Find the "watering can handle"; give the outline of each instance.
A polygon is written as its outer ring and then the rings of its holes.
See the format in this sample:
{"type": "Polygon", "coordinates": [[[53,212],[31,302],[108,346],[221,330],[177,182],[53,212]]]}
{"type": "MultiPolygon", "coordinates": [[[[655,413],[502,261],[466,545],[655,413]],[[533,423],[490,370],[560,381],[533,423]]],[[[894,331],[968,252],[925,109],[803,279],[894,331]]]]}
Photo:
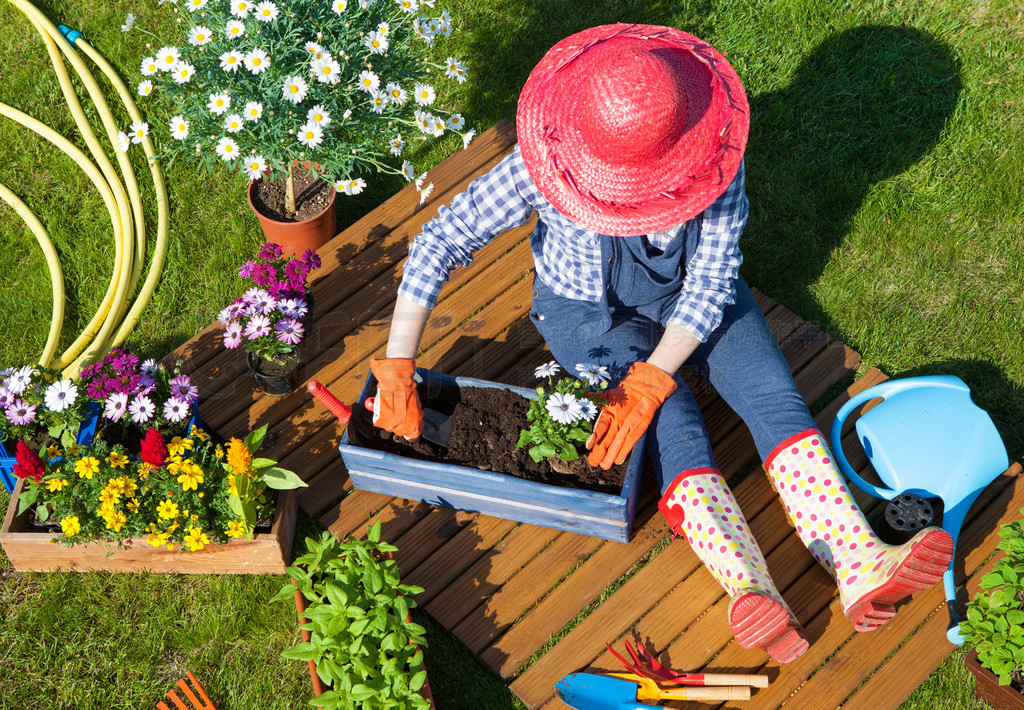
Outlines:
{"type": "Polygon", "coordinates": [[[869,388],[853,396],[837,413],[831,428],[831,439],[833,456],[844,476],[852,483],[862,490],[878,498],[891,499],[897,495],[896,491],[872,485],[859,476],[849,464],[842,449],[842,430],[845,420],[855,409],[871,399],[890,397],[901,392],[914,389],[943,387],[969,391],[967,385],[957,377],[948,375],[905,378],[888,381],[869,388]]]}

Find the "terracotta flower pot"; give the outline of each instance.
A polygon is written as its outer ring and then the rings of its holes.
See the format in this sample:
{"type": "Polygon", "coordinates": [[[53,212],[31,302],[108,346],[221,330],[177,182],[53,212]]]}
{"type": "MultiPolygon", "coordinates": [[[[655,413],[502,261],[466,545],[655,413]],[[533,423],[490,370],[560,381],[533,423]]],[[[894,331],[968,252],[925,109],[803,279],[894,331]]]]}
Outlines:
{"type": "Polygon", "coordinates": [[[978,698],[988,703],[995,710],[1024,710],[1024,696],[1011,686],[1000,686],[996,675],[981,665],[976,651],[972,650],[965,658],[965,664],[969,671],[975,676],[976,682],[975,693],[978,698]]]}
{"type": "Polygon", "coordinates": [[[248,184],[247,197],[251,208],[258,218],[267,242],[282,245],[284,255],[301,255],[308,249],[316,251],[335,236],[336,224],[334,208],[336,191],[331,189],[329,203],[324,211],[314,217],[298,222],[282,222],[263,215],[256,207],[253,201],[253,194],[257,181],[253,180],[248,184]]]}

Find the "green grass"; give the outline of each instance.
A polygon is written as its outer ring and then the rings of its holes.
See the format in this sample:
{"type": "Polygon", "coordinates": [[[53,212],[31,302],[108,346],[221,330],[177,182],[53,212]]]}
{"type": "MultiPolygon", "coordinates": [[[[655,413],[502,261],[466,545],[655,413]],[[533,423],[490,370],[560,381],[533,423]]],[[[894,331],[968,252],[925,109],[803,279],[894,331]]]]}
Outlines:
{"type": "MultiPolygon", "coordinates": [[[[1005,0],[678,0],[625,0],[588,3],[468,0],[440,3],[452,10],[457,32],[436,51],[468,62],[472,80],[442,90],[442,98],[481,131],[503,118],[514,118],[518,90],[545,49],[566,35],[591,25],[619,21],[670,24],[702,36],[726,52],[743,79],[751,101],[752,123],[747,162],[751,217],[742,244],[746,280],[863,354],[864,367],[877,366],[893,377],[947,373],[967,380],[979,405],[991,412],[1015,460],[1024,453],[1024,289],[1024,194],[1024,147],[1021,6],[1005,0]]],[[[149,707],[187,666],[198,672],[229,708],[301,707],[302,668],[279,660],[276,653],[296,637],[287,610],[264,604],[281,580],[198,577],[16,574],[0,560],[0,672],[3,707],[149,707]]],[[[221,172],[209,175],[180,163],[166,170],[171,204],[171,249],[160,286],[127,345],[143,355],[162,355],[206,326],[236,287],[232,271],[262,238],[238,177],[221,172]]],[[[110,278],[112,250],[107,216],[95,191],[72,162],[25,130],[0,118],[0,177],[35,210],[57,244],[68,287],[64,348],[90,319],[110,278]]],[[[51,305],[49,279],[39,248],[14,212],[0,205],[0,365],[34,363],[46,338],[51,305]]],[[[41,42],[14,6],[0,2],[0,98],[78,141],[41,42]]],[[[156,3],[53,0],[42,6],[52,19],[79,28],[133,87],[147,36],[118,31],[127,11],[164,36],[168,26],[152,27],[156,3]]],[[[520,707],[500,681],[478,666],[444,630],[431,626],[430,673],[442,707],[520,707]]],[[[905,703],[906,708],[975,708],[970,681],[955,654],[905,703]]],[[[339,205],[339,225],[350,224],[400,186],[389,181],[339,205]]],[[[418,156],[423,165],[433,165],[457,148],[451,138],[418,156]]],[[[148,173],[140,163],[137,171],[145,192],[148,173]]],[[[152,196],[146,192],[149,219],[155,215],[152,196]]]]}

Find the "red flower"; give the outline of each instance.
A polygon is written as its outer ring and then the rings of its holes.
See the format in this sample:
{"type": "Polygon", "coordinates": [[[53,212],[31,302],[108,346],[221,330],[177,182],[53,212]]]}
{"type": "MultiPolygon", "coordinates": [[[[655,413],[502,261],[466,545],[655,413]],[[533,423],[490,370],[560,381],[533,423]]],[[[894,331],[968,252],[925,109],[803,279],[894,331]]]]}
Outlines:
{"type": "Polygon", "coordinates": [[[156,428],[151,428],[147,433],[141,444],[141,450],[140,457],[144,462],[149,464],[154,467],[158,468],[162,466],[168,454],[166,445],[162,436],[156,428]]]}
{"type": "Polygon", "coordinates": [[[22,441],[17,442],[16,457],[16,463],[13,467],[14,474],[19,478],[30,479],[37,482],[41,480],[46,472],[46,466],[42,459],[22,441]]]}

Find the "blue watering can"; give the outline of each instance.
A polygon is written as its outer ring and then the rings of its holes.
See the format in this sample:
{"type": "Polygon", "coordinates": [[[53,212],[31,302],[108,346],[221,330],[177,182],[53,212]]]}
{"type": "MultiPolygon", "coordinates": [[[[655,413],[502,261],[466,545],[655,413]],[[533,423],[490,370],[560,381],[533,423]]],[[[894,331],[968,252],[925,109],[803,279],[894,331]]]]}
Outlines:
{"type": "MultiPolygon", "coordinates": [[[[981,492],[1010,466],[1006,449],[989,415],[973,403],[968,386],[956,376],[923,376],[890,381],[872,387],[856,395],[840,409],[832,426],[831,437],[834,457],[846,478],[866,493],[888,500],[911,494],[926,498],[941,498],[944,508],[942,527],[952,538],[955,544],[968,510],[981,492]],[[876,397],[885,400],[860,417],[856,423],[858,437],[868,458],[885,487],[875,486],[861,478],[850,466],[842,450],[841,435],[845,419],[859,406],[876,397]]],[[[961,644],[952,561],[943,578],[950,624],[946,637],[954,644],[961,644]]]]}

